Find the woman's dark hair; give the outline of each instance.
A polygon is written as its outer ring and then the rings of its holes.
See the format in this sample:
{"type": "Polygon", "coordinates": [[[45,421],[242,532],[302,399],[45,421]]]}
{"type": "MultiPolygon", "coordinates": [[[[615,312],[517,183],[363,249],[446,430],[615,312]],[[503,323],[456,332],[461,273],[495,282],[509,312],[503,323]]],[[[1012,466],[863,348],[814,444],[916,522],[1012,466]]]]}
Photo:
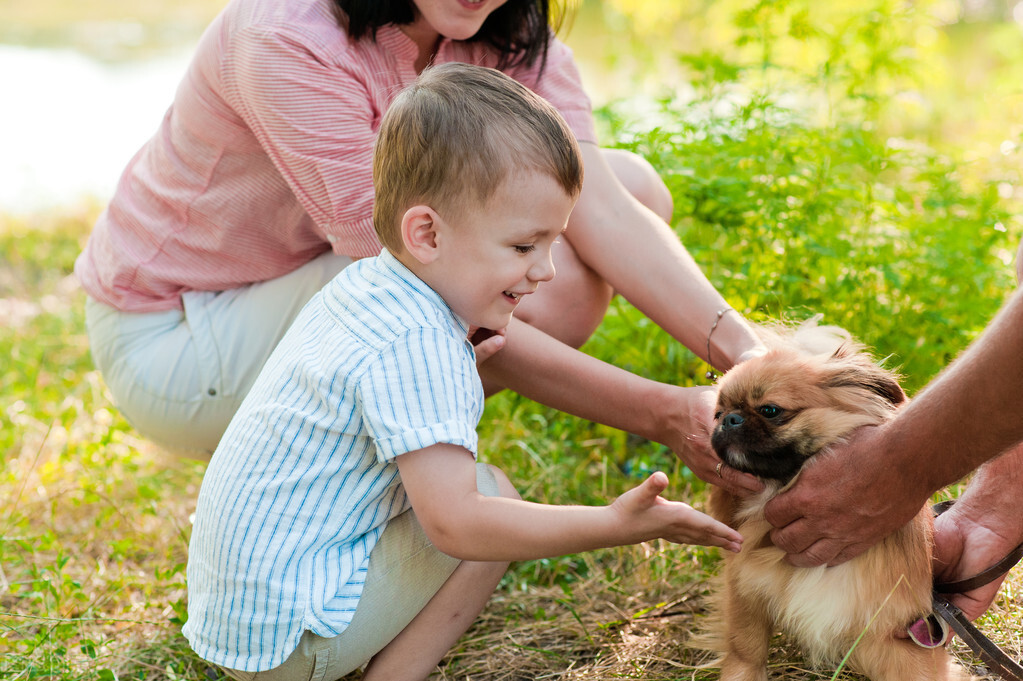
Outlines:
{"type": "MultiPolygon", "coordinates": [[[[538,59],[542,66],[546,58],[550,40],[557,26],[551,27],[551,9],[549,0],[510,0],[491,13],[475,36],[469,41],[486,43],[496,49],[500,55],[498,69],[523,64],[531,67],[538,59]]],[[[415,19],[415,8],[412,0],[333,0],[340,11],[339,18],[348,35],[354,39],[368,37],[374,40],[377,28],[389,23],[400,25],[412,23],[415,19]]],[[[560,14],[555,18],[558,22],[562,18],[560,14]]]]}

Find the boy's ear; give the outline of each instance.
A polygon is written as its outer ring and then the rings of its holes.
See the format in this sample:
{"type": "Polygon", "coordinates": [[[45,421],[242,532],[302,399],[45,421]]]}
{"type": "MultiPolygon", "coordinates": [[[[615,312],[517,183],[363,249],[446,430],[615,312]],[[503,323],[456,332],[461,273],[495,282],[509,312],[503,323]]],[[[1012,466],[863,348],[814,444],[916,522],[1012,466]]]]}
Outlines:
{"type": "Polygon", "coordinates": [[[437,233],[440,219],[437,213],[429,207],[424,205],[417,205],[408,209],[404,214],[401,221],[401,236],[406,249],[414,258],[422,263],[427,264],[435,260],[438,254],[438,244],[437,233]]]}

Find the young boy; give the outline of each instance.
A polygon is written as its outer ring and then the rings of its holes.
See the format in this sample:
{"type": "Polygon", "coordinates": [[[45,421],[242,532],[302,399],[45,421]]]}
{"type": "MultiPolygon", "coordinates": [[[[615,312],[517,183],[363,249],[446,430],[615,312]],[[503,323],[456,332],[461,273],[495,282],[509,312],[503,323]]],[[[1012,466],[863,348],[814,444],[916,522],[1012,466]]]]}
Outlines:
{"type": "MultiPolygon", "coordinates": [[[[500,470],[474,461],[484,396],[468,334],[471,328],[504,330],[520,300],[555,275],[550,252],[563,230],[583,182],[578,146],[559,114],[537,96],[497,71],[456,63],[428,69],[394,103],[382,121],[374,158],[375,227],[386,249],[347,268],[310,301],[275,351],[224,436],[210,464],[199,495],[188,566],[189,619],[183,631],[197,653],[239,679],[337,679],[370,660],[364,679],[424,679],[476,618],[511,560],[540,558],[660,538],[739,549],[740,535],[684,504],[660,498],[668,479],[659,472],[606,507],[552,506],[523,502],[500,470]]],[[[499,335],[478,347],[490,353],[501,343],[499,335]]]]}

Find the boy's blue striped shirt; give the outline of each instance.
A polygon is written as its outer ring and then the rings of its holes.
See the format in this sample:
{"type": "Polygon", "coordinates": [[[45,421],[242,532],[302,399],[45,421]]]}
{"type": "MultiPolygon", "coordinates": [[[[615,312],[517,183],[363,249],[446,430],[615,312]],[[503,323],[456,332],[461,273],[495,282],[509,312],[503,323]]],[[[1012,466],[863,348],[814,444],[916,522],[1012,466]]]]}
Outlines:
{"type": "Polygon", "coordinates": [[[195,651],[206,660],[234,669],[259,672],[280,665],[297,645],[305,628],[325,638],[339,635],[350,622],[362,591],[370,552],[389,520],[409,508],[394,457],[441,442],[463,446],[475,455],[483,395],[465,322],[456,316],[439,296],[385,250],[380,256],[361,260],[345,269],[307,304],[271,357],[228,428],[208,467],[199,495],[188,563],[189,617],[183,631],[195,651]]]}

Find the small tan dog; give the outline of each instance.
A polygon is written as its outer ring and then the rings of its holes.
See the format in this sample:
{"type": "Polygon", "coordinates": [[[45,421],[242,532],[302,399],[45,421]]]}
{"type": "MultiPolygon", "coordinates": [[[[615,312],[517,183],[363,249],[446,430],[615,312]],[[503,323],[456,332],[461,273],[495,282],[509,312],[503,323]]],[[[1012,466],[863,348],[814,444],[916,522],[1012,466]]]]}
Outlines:
{"type": "Polygon", "coordinates": [[[848,666],[875,681],[946,681],[971,679],[942,647],[924,648],[905,638],[908,624],[931,613],[932,579],[931,556],[932,516],[924,507],[914,520],[853,560],[835,567],[797,568],[785,562],[783,552],[772,545],[763,510],[768,500],[791,483],[809,458],[828,455],[828,447],[842,440],[859,426],[884,422],[906,398],[893,373],[879,367],[846,332],[835,327],[817,327],[812,320],[794,331],[764,332],[769,353],[736,366],[720,379],[712,446],[726,464],[759,477],[767,484],[762,494],[743,500],[718,487],[711,491],[710,512],[739,531],[745,539],[741,553],[726,556],[723,572],[713,596],[708,631],[693,644],[721,653],[722,681],[767,681],[768,643],[779,628],[801,647],[811,664],[836,668],[851,649],[848,666]]]}

